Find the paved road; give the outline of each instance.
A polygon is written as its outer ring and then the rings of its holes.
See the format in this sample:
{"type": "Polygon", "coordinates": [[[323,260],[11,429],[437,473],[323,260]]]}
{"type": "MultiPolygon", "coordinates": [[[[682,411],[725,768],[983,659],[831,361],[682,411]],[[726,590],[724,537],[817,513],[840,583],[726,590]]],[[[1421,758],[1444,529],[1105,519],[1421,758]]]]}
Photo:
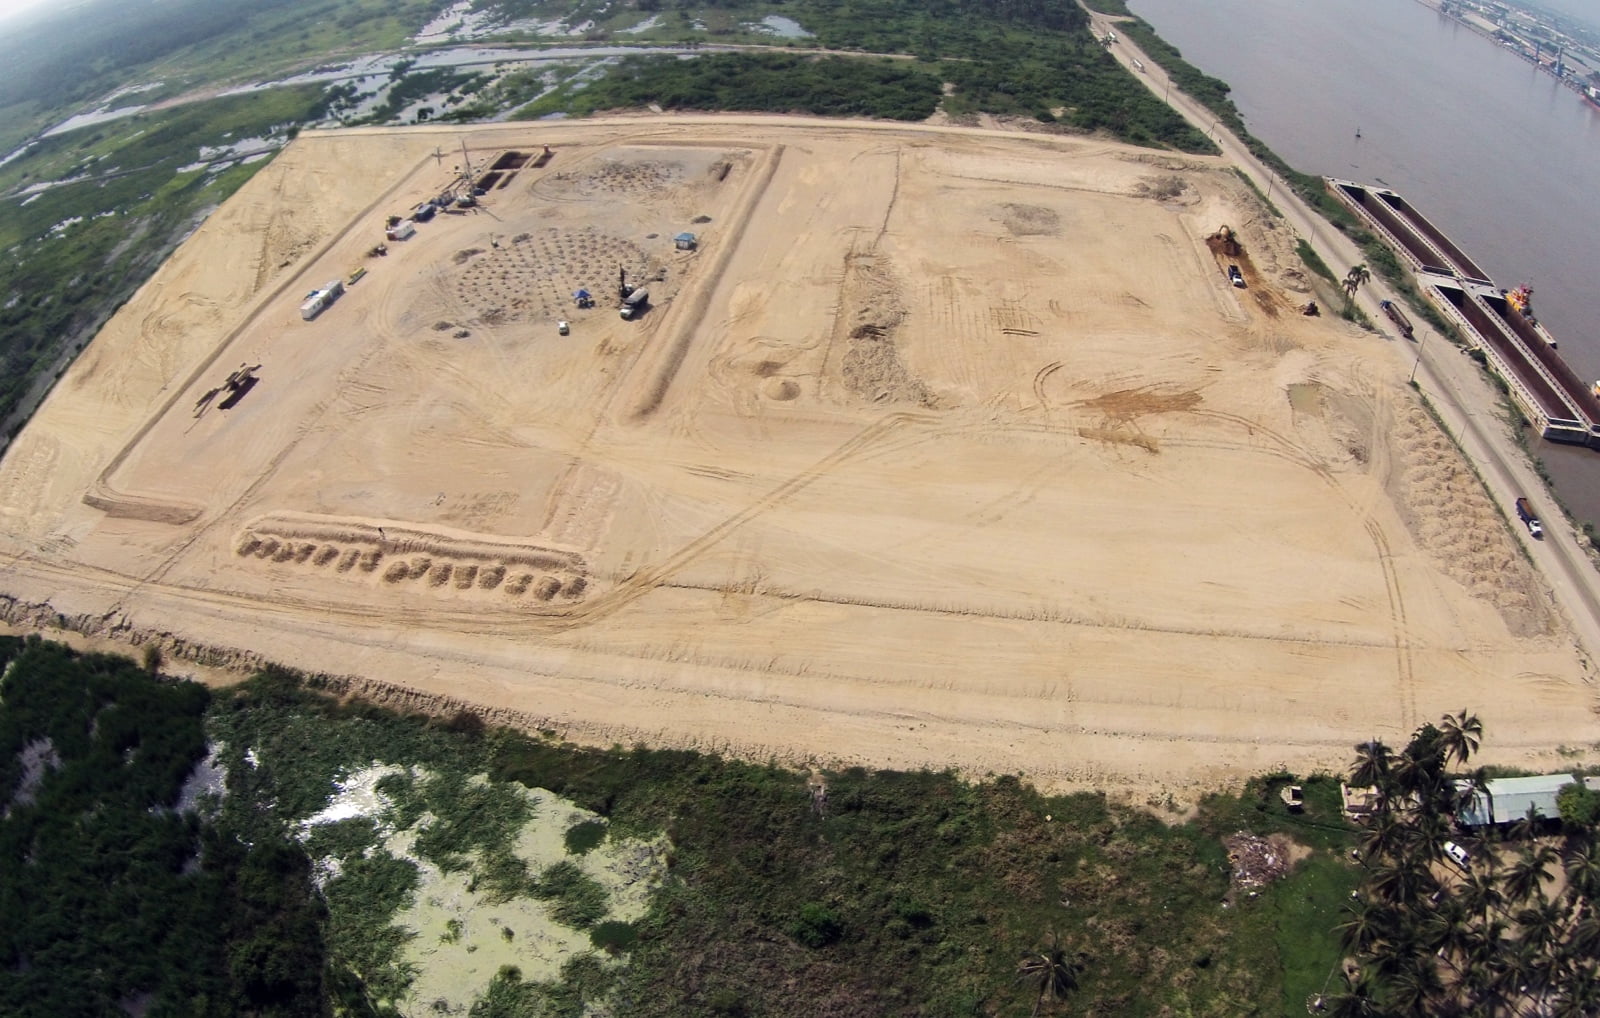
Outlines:
{"type": "MultiPolygon", "coordinates": [[[[1581,650],[1591,667],[1600,651],[1600,577],[1581,543],[1585,539],[1558,516],[1544,486],[1498,414],[1499,398],[1474,362],[1444,338],[1424,326],[1415,345],[1382,333],[1439,415],[1478,470],[1491,496],[1509,517],[1515,498],[1527,493],[1551,508],[1543,540],[1534,540],[1519,523],[1512,528],[1549,585],[1555,603],[1571,621],[1581,650]]],[[[1178,89],[1161,67],[1119,32],[1110,52],[1124,66],[1191,123],[1218,141],[1224,157],[1241,169],[1267,195],[1296,234],[1307,241],[1339,277],[1365,259],[1353,243],[1296,196],[1201,104],[1178,89]]],[[[1395,298],[1376,277],[1358,293],[1357,303],[1372,321],[1385,321],[1377,302],[1395,298]]],[[[1092,29],[1101,37],[1118,27],[1113,19],[1091,14],[1092,29]]]]}

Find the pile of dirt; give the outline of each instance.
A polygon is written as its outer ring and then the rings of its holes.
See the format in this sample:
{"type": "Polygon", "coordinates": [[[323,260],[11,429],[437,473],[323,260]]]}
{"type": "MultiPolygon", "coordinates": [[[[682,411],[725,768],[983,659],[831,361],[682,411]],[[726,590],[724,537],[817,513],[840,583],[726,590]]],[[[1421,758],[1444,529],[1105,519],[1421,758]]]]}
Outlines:
{"type": "Polygon", "coordinates": [[[874,403],[911,403],[929,408],[938,402],[930,389],[907,369],[894,343],[895,332],[904,319],[905,311],[893,273],[876,255],[847,255],[838,316],[835,325],[835,348],[844,348],[839,368],[842,383],[850,393],[874,403]]]}
{"type": "Polygon", "coordinates": [[[1509,536],[1505,519],[1490,501],[1481,482],[1452,442],[1434,425],[1424,409],[1412,403],[1397,409],[1390,433],[1391,454],[1395,461],[1388,486],[1403,519],[1436,568],[1465,588],[1474,596],[1495,606],[1513,636],[1536,636],[1550,632],[1556,623],[1541,596],[1536,578],[1509,536]]]}

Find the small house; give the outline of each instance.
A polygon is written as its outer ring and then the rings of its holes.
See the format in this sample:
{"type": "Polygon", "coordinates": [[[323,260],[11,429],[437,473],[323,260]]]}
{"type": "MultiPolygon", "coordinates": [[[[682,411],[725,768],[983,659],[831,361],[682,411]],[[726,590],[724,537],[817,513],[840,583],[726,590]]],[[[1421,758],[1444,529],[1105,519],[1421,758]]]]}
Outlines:
{"type": "Polygon", "coordinates": [[[1527,777],[1497,778],[1487,781],[1483,790],[1476,790],[1468,781],[1457,781],[1457,788],[1466,800],[1457,813],[1457,820],[1465,826],[1477,828],[1513,824],[1532,814],[1537,818],[1552,820],[1560,817],[1557,799],[1560,789],[1576,781],[1570,773],[1527,777]]]}
{"type": "Polygon", "coordinates": [[[674,239],[676,249],[682,251],[694,251],[697,247],[697,239],[694,233],[684,232],[677,235],[674,239]]]}

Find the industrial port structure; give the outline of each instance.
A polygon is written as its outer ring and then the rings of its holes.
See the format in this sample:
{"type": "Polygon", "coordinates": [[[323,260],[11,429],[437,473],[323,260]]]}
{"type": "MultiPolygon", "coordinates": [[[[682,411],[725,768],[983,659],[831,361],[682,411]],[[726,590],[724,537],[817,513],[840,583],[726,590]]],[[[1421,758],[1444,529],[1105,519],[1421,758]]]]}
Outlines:
{"type": "Polygon", "coordinates": [[[1555,339],[1533,316],[1523,290],[1521,299],[1496,286],[1487,273],[1398,193],[1386,189],[1328,177],[1328,188],[1411,267],[1422,293],[1459,332],[1505,382],[1514,404],[1546,439],[1600,448],[1600,400],[1557,353],[1555,339]]]}

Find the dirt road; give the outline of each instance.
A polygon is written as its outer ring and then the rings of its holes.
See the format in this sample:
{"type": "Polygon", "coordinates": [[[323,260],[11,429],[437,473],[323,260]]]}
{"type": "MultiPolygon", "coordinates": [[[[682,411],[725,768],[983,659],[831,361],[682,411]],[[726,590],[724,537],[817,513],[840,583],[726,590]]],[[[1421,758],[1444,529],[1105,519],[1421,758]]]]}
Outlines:
{"type": "MultiPolygon", "coordinates": [[[[1500,399],[1471,360],[1427,325],[1418,330],[1416,343],[1406,343],[1382,327],[1387,320],[1378,305],[1384,299],[1398,299],[1376,278],[1358,291],[1356,302],[1371,321],[1380,323],[1380,333],[1394,357],[1415,370],[1413,377],[1476,467],[1493,498],[1507,517],[1517,496],[1546,490],[1512,435],[1499,406],[1500,399]]],[[[1225,157],[1244,171],[1271,200],[1297,235],[1305,239],[1338,276],[1366,260],[1350,239],[1316,214],[1216,119],[1215,115],[1175,86],[1161,66],[1122,34],[1110,52],[1156,94],[1161,95],[1196,128],[1206,132],[1221,145],[1225,157]]],[[[1545,540],[1535,540],[1519,526],[1510,527],[1550,585],[1555,600],[1571,622],[1587,658],[1592,661],[1600,647],[1600,577],[1583,545],[1586,539],[1568,525],[1547,526],[1545,540]]],[[[1114,19],[1091,18],[1099,36],[1116,27],[1114,19]]]]}

